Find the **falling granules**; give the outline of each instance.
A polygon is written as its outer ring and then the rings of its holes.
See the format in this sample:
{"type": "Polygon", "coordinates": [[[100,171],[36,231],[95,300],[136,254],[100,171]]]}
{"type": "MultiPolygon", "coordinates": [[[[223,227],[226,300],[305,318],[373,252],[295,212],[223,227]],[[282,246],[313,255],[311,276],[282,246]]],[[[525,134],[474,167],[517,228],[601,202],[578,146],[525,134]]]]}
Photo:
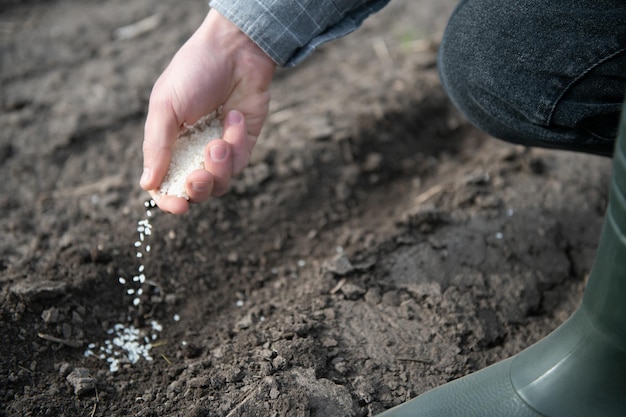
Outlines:
{"type": "MultiPolygon", "coordinates": [[[[162,331],[162,327],[156,320],[150,321],[150,328],[139,329],[132,324],[132,317],[129,316],[126,324],[118,323],[106,332],[111,337],[101,345],[90,343],[84,353],[85,357],[95,356],[108,363],[111,372],[117,372],[123,363],[135,364],[142,358],[150,362],[153,358],[150,353],[154,342],[158,339],[158,334],[162,331]]],[[[126,295],[130,297],[131,310],[136,308],[141,304],[144,289],[148,284],[157,287],[146,279],[144,262],[140,262],[136,274],[130,279],[123,277],[118,277],[118,284],[122,286],[126,295]]],[[[157,204],[151,200],[144,203],[146,211],[145,219],[138,221],[137,230],[138,237],[134,244],[136,251],[136,258],[143,259],[151,250],[148,240],[152,233],[152,226],[150,222],[152,210],[157,204]]]]}

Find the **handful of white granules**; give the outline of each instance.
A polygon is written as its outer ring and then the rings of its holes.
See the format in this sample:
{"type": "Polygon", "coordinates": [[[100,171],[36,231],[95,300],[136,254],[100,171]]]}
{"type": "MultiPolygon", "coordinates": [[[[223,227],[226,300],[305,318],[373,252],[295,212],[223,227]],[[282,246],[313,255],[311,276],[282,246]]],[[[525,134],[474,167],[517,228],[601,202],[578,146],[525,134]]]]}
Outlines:
{"type": "Polygon", "coordinates": [[[188,200],[189,196],[185,189],[185,182],[188,175],[195,170],[204,168],[204,149],[209,142],[214,139],[221,138],[223,134],[223,128],[222,124],[218,118],[219,114],[219,110],[207,115],[198,120],[195,124],[191,125],[185,124],[181,130],[172,148],[172,153],[169,167],[160,187],[160,193],[164,195],[170,195],[184,198],[188,200]]]}

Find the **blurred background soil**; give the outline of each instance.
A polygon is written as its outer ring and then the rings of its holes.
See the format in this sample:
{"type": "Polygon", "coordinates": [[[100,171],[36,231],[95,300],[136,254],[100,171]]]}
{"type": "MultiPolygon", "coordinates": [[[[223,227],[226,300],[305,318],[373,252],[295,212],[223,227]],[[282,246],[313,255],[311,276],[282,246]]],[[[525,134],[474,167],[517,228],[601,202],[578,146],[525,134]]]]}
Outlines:
{"type": "Polygon", "coordinates": [[[250,165],[225,197],[207,202],[180,218],[154,211],[149,254],[136,258],[137,222],[145,217],[146,194],[139,189],[142,131],[150,88],[173,54],[199,24],[208,10],[206,3],[169,0],[51,1],[0,1],[0,393],[0,416],[370,416],[441,384],[512,355],[548,334],[575,310],[593,260],[607,198],[610,161],[599,157],[517,147],[490,138],[468,125],[441,90],[435,66],[438,40],[456,1],[396,0],[351,36],[325,46],[300,67],[277,72],[269,118],[250,165]],[[155,334],[150,360],[124,363],[113,374],[106,360],[84,352],[104,345],[117,322],[155,334]],[[141,304],[136,308],[118,278],[131,278],[142,263],[147,281],[141,304]],[[163,327],[155,333],[152,321],[163,327]]]}

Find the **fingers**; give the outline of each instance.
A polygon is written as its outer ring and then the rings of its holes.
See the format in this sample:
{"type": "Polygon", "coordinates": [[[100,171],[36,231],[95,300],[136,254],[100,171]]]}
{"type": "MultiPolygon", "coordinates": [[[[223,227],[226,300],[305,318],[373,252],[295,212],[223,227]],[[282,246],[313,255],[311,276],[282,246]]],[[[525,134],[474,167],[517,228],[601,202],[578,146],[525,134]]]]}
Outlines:
{"type": "Polygon", "coordinates": [[[224,128],[223,139],[212,140],[205,148],[204,163],[205,170],[194,171],[187,179],[186,189],[192,203],[196,203],[204,201],[211,197],[218,197],[223,195],[228,191],[233,176],[242,171],[249,163],[251,153],[255,140],[250,140],[247,132],[243,114],[239,111],[233,110],[228,113],[224,121],[224,128]]]}
{"type": "Polygon", "coordinates": [[[232,175],[238,175],[249,164],[251,153],[256,142],[256,138],[248,134],[243,114],[237,110],[232,110],[227,115],[224,121],[224,135],[223,139],[230,144],[233,153],[232,170],[232,175]]]}
{"type": "Polygon", "coordinates": [[[214,187],[214,182],[215,182],[213,174],[203,169],[199,169],[192,172],[187,178],[185,187],[186,191],[189,196],[189,203],[198,203],[206,200],[212,195],[214,187]]]}
{"type": "Polygon", "coordinates": [[[240,111],[233,110],[228,113],[224,121],[224,128],[223,139],[212,140],[205,149],[204,162],[206,172],[211,174],[212,178],[211,189],[208,189],[208,177],[201,177],[199,172],[194,172],[195,178],[188,178],[188,193],[193,203],[203,201],[212,196],[217,197],[221,196],[227,192],[230,186],[232,177],[242,171],[248,164],[254,143],[249,140],[243,115],[240,111]],[[198,183],[201,179],[206,182],[207,188],[201,191],[194,189],[194,182],[198,183]]]}
{"type": "Polygon", "coordinates": [[[220,139],[217,139],[210,142],[205,149],[205,169],[201,169],[195,170],[187,177],[185,187],[186,191],[189,196],[189,200],[167,195],[164,196],[158,195],[155,201],[161,209],[174,214],[183,214],[189,210],[189,203],[197,203],[202,202],[212,197],[217,197],[226,193],[230,185],[232,170],[232,153],[228,143],[220,139]]]}
{"type": "Polygon", "coordinates": [[[186,213],[189,209],[189,202],[183,198],[167,195],[159,194],[161,193],[154,189],[149,191],[149,193],[160,209],[167,212],[178,215],[186,213]]]}
{"type": "Polygon", "coordinates": [[[140,186],[149,192],[153,199],[162,210],[175,214],[185,214],[189,208],[189,203],[183,198],[159,194],[158,189],[166,173],[171,159],[171,146],[177,137],[180,124],[171,101],[160,96],[161,83],[157,82],[150,98],[148,113],[144,129],[144,137],[143,148],[144,164],[143,171],[140,181],[140,186]]]}
{"type": "Polygon", "coordinates": [[[161,194],[158,190],[150,190],[149,193],[161,210],[178,215],[186,213],[189,209],[191,203],[195,203],[207,200],[212,194],[214,186],[214,176],[210,173],[202,169],[193,171],[188,177],[185,185],[186,191],[189,196],[189,200],[179,197],[161,194]]]}
{"type": "Polygon", "coordinates": [[[233,154],[232,149],[230,144],[224,140],[217,139],[210,142],[205,149],[204,161],[205,170],[213,176],[213,187],[209,196],[219,197],[226,193],[230,185],[232,174],[233,154]]]}
{"type": "Polygon", "coordinates": [[[149,190],[155,201],[162,210],[175,214],[183,214],[189,210],[189,204],[202,202],[212,197],[217,197],[226,193],[230,187],[232,176],[241,172],[248,164],[256,139],[247,133],[246,126],[242,113],[234,110],[229,112],[224,121],[224,130],[223,139],[212,140],[205,148],[204,162],[205,170],[195,170],[188,177],[186,181],[186,191],[189,196],[189,200],[172,196],[162,195],[156,191],[167,170],[171,155],[170,146],[171,137],[176,138],[178,130],[177,122],[173,122],[176,118],[169,115],[170,122],[166,112],[156,107],[149,113],[146,125],[146,135],[144,141],[144,173],[141,179],[142,188],[149,190]],[[154,131],[160,126],[163,131],[154,131]],[[160,114],[162,119],[156,119],[160,114]],[[165,133],[169,129],[171,133],[165,133]]]}
{"type": "Polygon", "coordinates": [[[140,180],[140,186],[146,190],[152,190],[158,188],[166,173],[171,157],[171,145],[176,138],[180,124],[170,100],[158,98],[158,84],[151,97],[144,130],[144,139],[143,146],[144,164],[143,173],[140,180]]]}

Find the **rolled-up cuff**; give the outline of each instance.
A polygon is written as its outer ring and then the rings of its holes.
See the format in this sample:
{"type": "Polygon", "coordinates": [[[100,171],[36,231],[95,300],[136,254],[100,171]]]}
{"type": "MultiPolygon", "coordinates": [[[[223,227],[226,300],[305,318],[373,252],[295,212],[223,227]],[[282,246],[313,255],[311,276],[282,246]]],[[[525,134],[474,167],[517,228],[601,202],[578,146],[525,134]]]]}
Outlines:
{"type": "Polygon", "coordinates": [[[315,1],[293,0],[211,0],[208,4],[237,26],[279,65],[290,67],[300,63],[322,44],[348,34],[357,29],[368,16],[384,7],[390,0],[344,0],[340,1],[324,0],[315,1]]]}

